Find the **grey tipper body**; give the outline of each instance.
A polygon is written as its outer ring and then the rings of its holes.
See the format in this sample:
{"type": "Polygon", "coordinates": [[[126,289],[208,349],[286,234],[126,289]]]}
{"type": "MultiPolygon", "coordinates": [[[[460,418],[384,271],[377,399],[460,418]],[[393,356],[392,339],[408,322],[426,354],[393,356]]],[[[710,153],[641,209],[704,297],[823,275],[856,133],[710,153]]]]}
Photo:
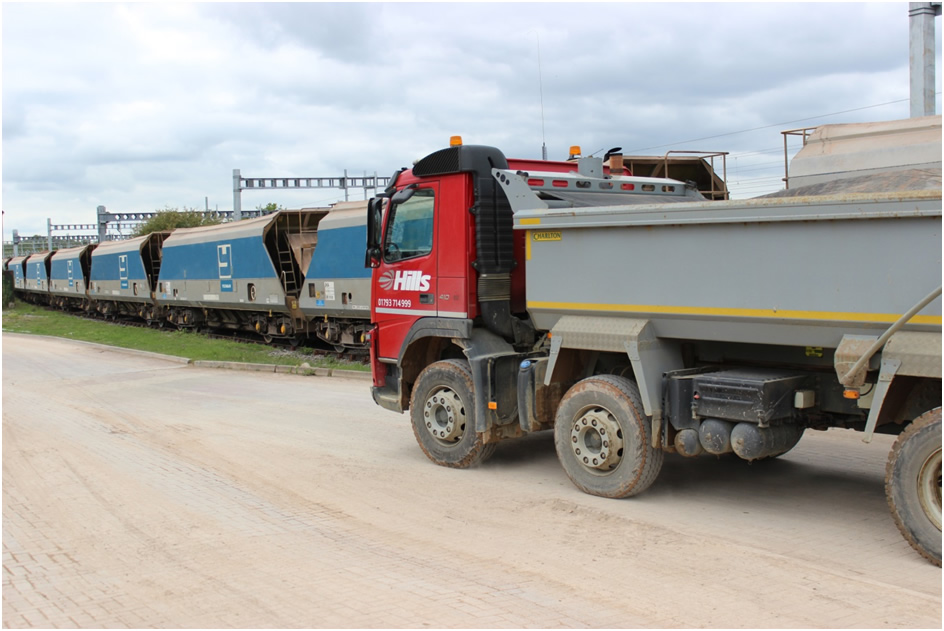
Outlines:
{"type": "MultiPolygon", "coordinates": [[[[851,427],[862,430],[867,443],[877,431],[902,434],[889,458],[886,490],[896,523],[913,548],[940,566],[941,462],[940,435],[942,356],[941,313],[941,189],[848,193],[713,202],[678,200],[666,203],[566,207],[528,186],[534,175],[493,168],[492,175],[502,185],[514,211],[514,229],[525,233],[526,311],[537,332],[547,332],[542,351],[521,364],[517,405],[524,431],[554,425],[558,456],[572,481],[586,492],[618,498],[643,491],[656,477],[660,450],[687,456],[734,454],[749,461],[777,457],[796,445],[806,428],[851,427]],[[637,440],[649,440],[653,452],[636,452],[634,474],[622,473],[628,427],[637,429],[637,440]],[[566,389],[553,420],[543,410],[566,389]]],[[[584,175],[583,190],[605,185],[601,181],[584,175]]],[[[663,189],[678,191],[680,182],[663,189]]]]}
{"type": "MultiPolygon", "coordinates": [[[[855,195],[594,208],[518,210],[515,215],[515,228],[528,230],[527,295],[529,312],[538,329],[551,330],[564,315],[600,315],[649,319],[659,337],[836,348],[845,334],[876,335],[941,283],[941,196],[939,190],[883,195],[861,194],[855,195]]],[[[941,316],[940,297],[923,309],[917,321],[905,325],[905,330],[940,331],[940,325],[929,324],[920,316],[941,316]]]]}
{"type": "MultiPolygon", "coordinates": [[[[858,359],[875,340],[909,310],[941,285],[941,191],[910,192],[556,209],[547,207],[536,197],[512,192],[515,229],[526,231],[527,310],[537,328],[551,333],[551,350],[544,383],[550,384],[563,348],[629,354],[646,413],[658,420],[663,412],[663,375],[685,368],[681,344],[696,348],[698,357],[723,362],[725,357],[787,364],[834,365],[838,381],[850,367],[848,356],[858,359]]],[[[937,296],[891,338],[919,351],[898,358],[897,374],[941,378],[941,297],[937,296]]],[[[869,434],[874,430],[882,400],[880,395],[866,429],[869,434]]],[[[877,352],[865,366],[878,369],[882,355],[877,352]]],[[[496,180],[511,180],[511,173],[495,171],[496,180]]]]}

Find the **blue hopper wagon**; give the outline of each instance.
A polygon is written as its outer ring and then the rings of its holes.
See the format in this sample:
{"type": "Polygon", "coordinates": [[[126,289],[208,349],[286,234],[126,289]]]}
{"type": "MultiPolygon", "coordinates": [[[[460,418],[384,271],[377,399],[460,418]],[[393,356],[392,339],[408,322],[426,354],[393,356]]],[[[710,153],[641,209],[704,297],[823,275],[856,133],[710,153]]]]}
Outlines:
{"type": "Polygon", "coordinates": [[[36,302],[43,303],[47,301],[49,285],[50,260],[52,256],[53,252],[45,251],[47,252],[36,253],[31,255],[26,259],[24,288],[30,299],[36,302]]]}
{"type": "Polygon", "coordinates": [[[315,248],[317,224],[328,212],[320,211],[282,211],[254,219],[217,225],[175,230],[163,245],[163,257],[156,298],[168,321],[178,326],[255,331],[269,341],[274,338],[291,340],[307,332],[307,324],[297,304],[302,284],[303,263],[315,248]]]}
{"type": "Polygon", "coordinates": [[[14,278],[14,289],[16,293],[20,293],[26,288],[25,281],[26,270],[25,265],[28,256],[17,256],[11,258],[7,263],[7,269],[13,272],[14,278]]]}
{"type": "Polygon", "coordinates": [[[366,241],[367,201],[337,203],[318,224],[317,244],[306,268],[305,285],[299,299],[299,306],[309,323],[309,332],[340,351],[365,349],[366,345],[363,338],[370,325],[370,268],[365,268],[363,260],[363,245],[366,241]]]}
{"type": "Polygon", "coordinates": [[[75,308],[84,309],[88,303],[89,278],[91,270],[91,255],[97,244],[88,244],[82,246],[55,251],[51,260],[50,283],[50,303],[59,308],[75,308]]]}
{"type": "Polygon", "coordinates": [[[170,232],[156,232],[137,238],[100,244],[92,253],[89,296],[98,312],[107,317],[116,317],[120,315],[138,316],[150,322],[159,319],[154,298],[154,294],[161,265],[161,247],[170,232]]]}

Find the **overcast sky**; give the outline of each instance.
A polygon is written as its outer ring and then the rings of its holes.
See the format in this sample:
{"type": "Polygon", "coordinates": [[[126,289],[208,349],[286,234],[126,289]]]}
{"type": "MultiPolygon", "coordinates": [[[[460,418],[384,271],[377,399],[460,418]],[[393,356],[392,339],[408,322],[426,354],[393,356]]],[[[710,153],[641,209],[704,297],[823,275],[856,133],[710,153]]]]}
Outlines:
{"type": "MultiPolygon", "coordinates": [[[[461,134],[467,144],[490,144],[515,157],[540,157],[544,141],[551,159],[563,159],[574,143],[590,154],[620,145],[627,154],[661,154],[670,149],[729,151],[728,179],[735,196],[748,197],[779,190],[783,173],[783,130],[820,124],[908,118],[908,4],[630,3],[324,4],[320,3],[56,4],[2,3],[3,237],[46,233],[46,223],[94,223],[98,204],[113,212],[144,212],[176,206],[232,210],[232,170],[238,167],[244,177],[324,177],[370,173],[384,175],[448,144],[450,135],[461,134]]],[[[344,197],[339,190],[249,191],[241,197],[244,210],[274,202],[288,208],[325,206],[344,197]]],[[[941,18],[937,18],[937,92],[940,88],[941,18]]]]}

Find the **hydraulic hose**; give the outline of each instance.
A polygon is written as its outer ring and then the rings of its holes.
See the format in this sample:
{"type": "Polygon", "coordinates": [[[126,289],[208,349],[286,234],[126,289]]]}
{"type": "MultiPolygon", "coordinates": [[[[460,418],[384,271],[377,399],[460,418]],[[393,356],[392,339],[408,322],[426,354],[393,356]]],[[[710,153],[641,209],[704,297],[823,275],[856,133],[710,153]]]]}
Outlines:
{"type": "Polygon", "coordinates": [[[896,322],[883,333],[840,380],[841,385],[849,385],[853,376],[856,375],[878,350],[884,346],[888,339],[910,320],[915,315],[931,302],[942,294],[942,286],[939,287],[930,293],[918,303],[901,316],[896,322]]]}

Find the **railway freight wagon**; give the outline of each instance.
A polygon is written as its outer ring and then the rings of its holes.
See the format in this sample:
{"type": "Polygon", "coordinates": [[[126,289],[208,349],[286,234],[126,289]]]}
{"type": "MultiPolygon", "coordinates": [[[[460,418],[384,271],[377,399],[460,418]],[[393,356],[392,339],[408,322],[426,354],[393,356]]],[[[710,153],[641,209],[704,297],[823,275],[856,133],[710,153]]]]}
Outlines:
{"type": "Polygon", "coordinates": [[[45,303],[48,299],[50,264],[50,260],[52,256],[52,252],[47,251],[30,255],[26,260],[25,267],[25,273],[24,288],[30,300],[39,303],[45,303]]]}
{"type": "Polygon", "coordinates": [[[844,427],[862,431],[866,442],[877,432],[899,435],[887,462],[886,491],[893,518],[907,541],[934,564],[941,565],[941,190],[932,190],[713,202],[637,203],[636,191],[682,191],[684,183],[603,175],[598,160],[567,176],[541,172],[539,163],[522,171],[493,147],[455,147],[433,153],[402,174],[370,207],[367,252],[373,270],[371,352],[374,400],[387,409],[410,412],[414,435],[426,456],[442,466],[467,467],[487,459],[498,441],[551,428],[561,468],[579,490],[595,495],[620,499],[641,493],[656,481],[666,452],[688,457],[729,454],[752,462],[774,458],[795,447],[805,430],[844,427]],[[418,198],[428,203],[432,223],[420,249],[398,242],[396,223],[418,198]],[[590,204],[581,203],[581,193],[592,193],[590,204]]]}
{"type": "Polygon", "coordinates": [[[318,223],[328,211],[281,211],[254,219],[217,225],[175,230],[163,244],[163,258],[158,285],[157,299],[166,320],[183,327],[204,327],[256,331],[268,341],[274,338],[293,339],[307,332],[307,325],[297,304],[302,283],[302,262],[310,257],[315,244],[318,223]]]}
{"type": "Polygon", "coordinates": [[[366,349],[365,334],[369,328],[370,306],[370,270],[363,265],[362,249],[366,238],[366,214],[367,202],[343,202],[333,206],[329,214],[318,222],[317,244],[306,267],[304,286],[298,300],[299,307],[309,323],[309,332],[341,352],[349,350],[361,351],[366,349]]]}
{"type": "Polygon", "coordinates": [[[151,322],[158,319],[154,294],[161,265],[161,245],[170,233],[165,231],[126,240],[100,244],[91,254],[91,263],[89,297],[95,310],[106,317],[128,316],[139,317],[151,322]]]}
{"type": "Polygon", "coordinates": [[[25,275],[26,277],[25,264],[28,256],[17,256],[11,258],[7,264],[7,269],[12,271],[14,276],[14,289],[16,294],[22,297],[22,291],[25,290],[25,275]]]}
{"type": "Polygon", "coordinates": [[[143,319],[150,324],[170,324],[183,328],[211,328],[257,332],[268,342],[277,339],[298,343],[306,336],[318,337],[339,352],[366,351],[364,334],[369,327],[370,272],[363,267],[362,247],[366,231],[366,202],[341,203],[329,210],[282,211],[256,219],[218,225],[159,232],[132,239],[85,246],[9,260],[6,264],[13,270],[17,295],[33,301],[52,301],[53,306],[96,312],[109,318],[126,317],[143,319]]]}
{"type": "Polygon", "coordinates": [[[51,260],[50,283],[50,303],[59,308],[82,309],[88,306],[88,292],[92,252],[96,249],[96,244],[88,244],[82,246],[55,251],[51,260]]]}

